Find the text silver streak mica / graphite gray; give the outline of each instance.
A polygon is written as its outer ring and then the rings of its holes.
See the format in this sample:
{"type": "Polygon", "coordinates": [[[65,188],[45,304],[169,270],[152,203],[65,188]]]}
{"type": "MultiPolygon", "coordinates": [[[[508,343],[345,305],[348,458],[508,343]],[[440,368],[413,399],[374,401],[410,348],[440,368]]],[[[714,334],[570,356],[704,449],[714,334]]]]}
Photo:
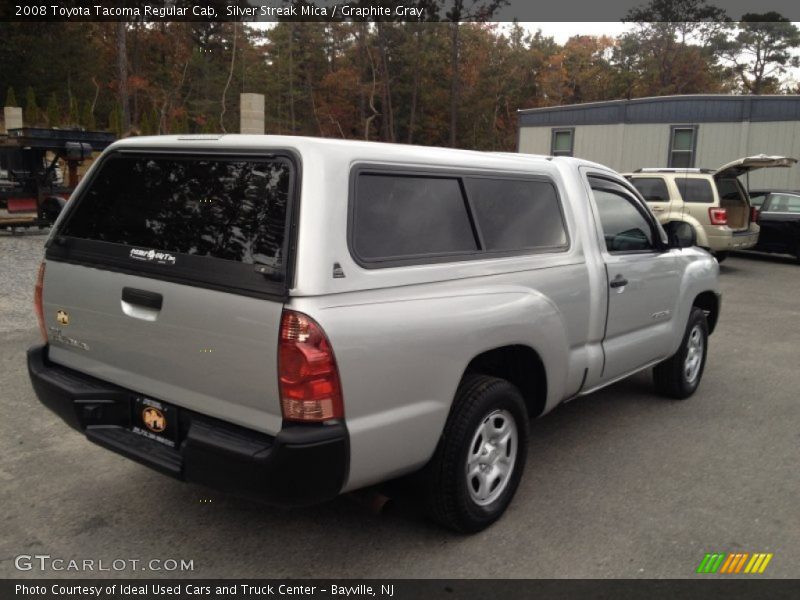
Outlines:
{"type": "Polygon", "coordinates": [[[528,419],[653,365],[657,387],[667,395],[681,399],[694,393],[702,375],[708,339],[719,315],[718,262],[670,227],[662,228],[632,185],[606,167],[580,160],[297,137],[228,135],[133,138],[111,145],[81,182],[50,235],[41,280],[41,318],[49,339],[29,352],[30,375],[41,400],[93,441],[177,477],[287,503],[313,502],[421,470],[424,500],[436,520],[459,531],[478,531],[502,515],[524,471],[528,419]]]}

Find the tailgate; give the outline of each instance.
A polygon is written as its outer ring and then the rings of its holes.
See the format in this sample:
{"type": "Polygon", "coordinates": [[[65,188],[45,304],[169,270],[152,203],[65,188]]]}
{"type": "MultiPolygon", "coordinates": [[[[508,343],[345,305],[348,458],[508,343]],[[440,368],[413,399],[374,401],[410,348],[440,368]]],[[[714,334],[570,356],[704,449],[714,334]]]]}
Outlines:
{"type": "Polygon", "coordinates": [[[153,398],[274,435],[280,430],[282,420],[277,379],[278,337],[283,304],[287,294],[289,231],[294,194],[295,163],[287,156],[180,155],[138,151],[105,153],[92,176],[66,210],[47,246],[43,298],[50,348],[49,358],[55,362],[153,398]]]}
{"type": "Polygon", "coordinates": [[[282,303],[54,261],[47,261],[43,301],[45,318],[50,344],[49,358],[54,362],[151,397],[244,426],[275,434],[282,428],[277,379],[277,346],[282,303]],[[125,287],[162,296],[162,308],[158,310],[122,300],[125,287]]]}

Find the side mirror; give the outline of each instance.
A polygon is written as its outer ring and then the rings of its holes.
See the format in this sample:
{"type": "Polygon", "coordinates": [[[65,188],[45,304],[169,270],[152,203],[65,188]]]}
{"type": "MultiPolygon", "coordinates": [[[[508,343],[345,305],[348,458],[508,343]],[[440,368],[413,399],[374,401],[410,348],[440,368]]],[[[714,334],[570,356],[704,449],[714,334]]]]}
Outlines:
{"type": "Polygon", "coordinates": [[[669,248],[686,248],[696,245],[696,233],[694,228],[688,223],[681,221],[671,221],[663,226],[667,235],[669,248]]]}

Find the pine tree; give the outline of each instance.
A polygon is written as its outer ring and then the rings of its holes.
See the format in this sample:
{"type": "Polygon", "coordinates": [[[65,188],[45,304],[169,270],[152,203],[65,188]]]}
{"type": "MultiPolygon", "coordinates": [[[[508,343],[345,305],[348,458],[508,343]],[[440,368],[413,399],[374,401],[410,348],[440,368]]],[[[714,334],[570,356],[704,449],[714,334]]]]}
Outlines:
{"type": "Polygon", "coordinates": [[[78,125],[80,120],[79,115],[78,100],[74,97],[69,99],[67,123],[70,126],[74,126],[78,125]]]}
{"type": "Polygon", "coordinates": [[[152,113],[149,111],[144,111],[140,119],[138,128],[143,135],[149,135],[153,133],[153,126],[151,117],[152,113]]]}
{"type": "Polygon", "coordinates": [[[118,104],[115,104],[114,108],[110,111],[108,119],[108,129],[119,137],[121,136],[122,132],[122,124],[121,113],[118,104]]]}
{"type": "Polygon", "coordinates": [[[56,127],[60,124],[61,118],[57,99],[55,93],[51,93],[47,106],[46,111],[47,120],[49,127],[56,127]]]}
{"type": "Polygon", "coordinates": [[[187,133],[191,133],[188,119],[185,111],[182,111],[172,119],[168,130],[162,133],[175,133],[180,134],[187,133]]]}
{"type": "Polygon", "coordinates": [[[154,107],[151,113],[151,123],[152,129],[151,134],[155,135],[160,133],[161,114],[159,110],[154,107]]]}
{"type": "Polygon", "coordinates": [[[12,86],[9,86],[5,102],[5,106],[14,107],[18,106],[14,90],[12,86]]]}
{"type": "Polygon", "coordinates": [[[80,122],[83,127],[88,130],[93,130],[96,128],[96,124],[94,114],[91,109],[91,103],[85,100],[81,114],[80,122]]]}
{"type": "Polygon", "coordinates": [[[25,117],[27,122],[35,126],[42,125],[42,116],[41,111],[37,104],[35,93],[32,87],[28,86],[26,93],[26,98],[24,111],[25,117]]]}

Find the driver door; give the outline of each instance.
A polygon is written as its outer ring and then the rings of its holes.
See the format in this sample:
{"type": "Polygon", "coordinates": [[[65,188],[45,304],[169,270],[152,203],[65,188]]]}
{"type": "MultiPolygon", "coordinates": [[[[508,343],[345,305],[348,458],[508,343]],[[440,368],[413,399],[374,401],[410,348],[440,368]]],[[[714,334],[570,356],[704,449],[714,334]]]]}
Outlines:
{"type": "Polygon", "coordinates": [[[674,339],[674,314],[679,292],[680,279],[675,254],[663,250],[654,218],[636,195],[620,182],[610,178],[590,176],[589,181],[592,191],[593,209],[598,230],[600,247],[606,270],[608,301],[608,312],[603,345],[605,360],[601,380],[609,381],[668,356],[674,339]]]}

